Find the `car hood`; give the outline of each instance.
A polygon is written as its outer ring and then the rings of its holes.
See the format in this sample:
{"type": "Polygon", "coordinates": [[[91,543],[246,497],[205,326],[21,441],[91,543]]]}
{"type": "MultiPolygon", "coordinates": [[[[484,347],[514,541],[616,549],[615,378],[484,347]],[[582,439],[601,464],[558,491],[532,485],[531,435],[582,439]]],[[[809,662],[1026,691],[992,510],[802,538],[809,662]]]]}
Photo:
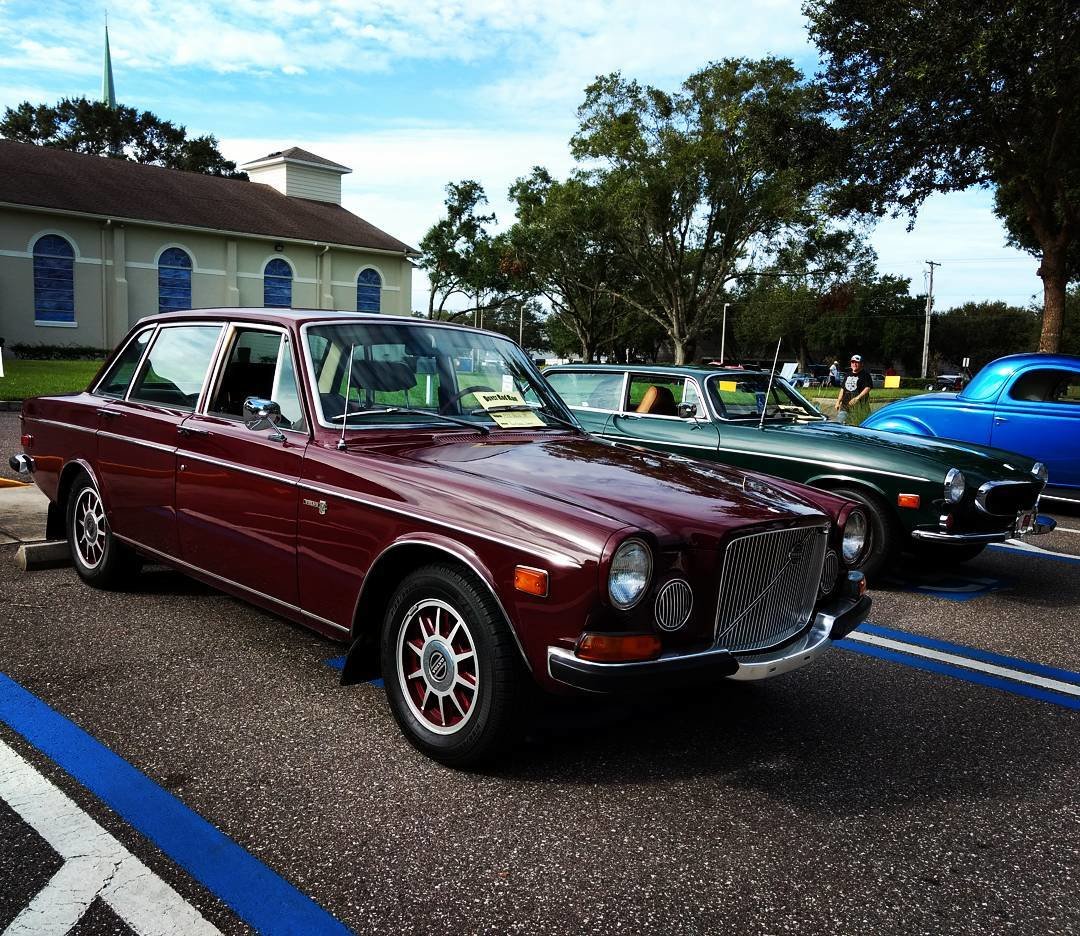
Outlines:
{"type": "Polygon", "coordinates": [[[828,422],[819,422],[810,424],[768,425],[765,437],[780,440],[779,447],[797,444],[796,440],[815,444],[824,461],[840,462],[867,468],[902,471],[933,481],[941,481],[949,468],[955,467],[973,478],[985,480],[1028,479],[1034,462],[1025,456],[971,443],[869,429],[828,422]]]}
{"type": "MultiPolygon", "coordinates": [[[[661,542],[672,539],[704,546],[717,546],[731,529],[751,524],[780,523],[835,512],[838,501],[798,485],[729,468],[690,461],[681,457],[579,437],[563,436],[526,439],[507,433],[480,439],[446,439],[397,453],[409,460],[485,481],[492,502],[514,507],[506,498],[513,492],[515,500],[539,509],[554,502],[652,532],[661,542]]],[[[433,475],[431,484],[441,484],[433,475]]]]}

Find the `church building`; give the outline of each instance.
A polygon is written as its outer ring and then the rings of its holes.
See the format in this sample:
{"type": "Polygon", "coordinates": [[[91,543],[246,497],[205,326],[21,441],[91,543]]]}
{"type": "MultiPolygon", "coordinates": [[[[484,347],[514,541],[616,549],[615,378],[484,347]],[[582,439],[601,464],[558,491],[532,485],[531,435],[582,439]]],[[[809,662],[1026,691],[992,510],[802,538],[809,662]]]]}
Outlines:
{"type": "MultiPolygon", "coordinates": [[[[410,314],[411,276],[416,250],[341,206],[341,177],[352,170],[295,146],[242,165],[251,181],[217,177],[23,143],[0,141],[0,336],[9,344],[64,344],[111,349],[139,318],[160,311],[228,306],[277,306],[410,314]]],[[[102,99],[115,107],[107,50],[102,99]]]]}

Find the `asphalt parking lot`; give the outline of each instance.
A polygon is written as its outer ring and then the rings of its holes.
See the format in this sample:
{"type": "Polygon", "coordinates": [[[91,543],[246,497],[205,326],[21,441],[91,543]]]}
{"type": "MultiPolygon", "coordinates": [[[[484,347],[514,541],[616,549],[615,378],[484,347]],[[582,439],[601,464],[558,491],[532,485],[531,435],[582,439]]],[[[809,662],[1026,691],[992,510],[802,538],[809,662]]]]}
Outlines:
{"type": "MultiPolygon", "coordinates": [[[[486,773],[459,773],[428,761],[403,742],[378,684],[341,687],[334,667],[342,647],[164,569],[150,568],[125,593],[94,592],[68,568],[20,574],[12,561],[14,546],[0,548],[0,795],[0,932],[45,932],[40,896],[81,859],[70,830],[90,825],[110,856],[101,881],[84,872],[67,890],[76,933],[185,932],[262,932],[453,933],[1080,933],[1080,531],[1080,514],[1055,514],[1062,530],[1038,541],[1048,552],[993,548],[958,572],[901,573],[876,589],[873,623],[807,668],[762,685],[723,684],[710,691],[628,701],[586,701],[544,706],[526,720],[520,745],[486,773]],[[64,830],[49,832],[45,792],[49,785],[72,805],[64,830]],[[124,867],[136,885],[115,887],[124,867]]],[[[0,451],[11,452],[13,420],[0,413],[0,451]]]]}

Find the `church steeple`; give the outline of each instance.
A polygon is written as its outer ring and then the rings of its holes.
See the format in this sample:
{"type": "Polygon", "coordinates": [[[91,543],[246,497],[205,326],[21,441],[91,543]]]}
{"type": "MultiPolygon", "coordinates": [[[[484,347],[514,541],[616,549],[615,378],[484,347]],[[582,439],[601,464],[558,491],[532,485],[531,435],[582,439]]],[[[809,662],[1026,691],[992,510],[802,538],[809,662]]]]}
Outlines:
{"type": "Polygon", "coordinates": [[[101,101],[112,109],[116,109],[116,101],[108,33],[107,15],[106,13],[104,54],[101,101]]]}

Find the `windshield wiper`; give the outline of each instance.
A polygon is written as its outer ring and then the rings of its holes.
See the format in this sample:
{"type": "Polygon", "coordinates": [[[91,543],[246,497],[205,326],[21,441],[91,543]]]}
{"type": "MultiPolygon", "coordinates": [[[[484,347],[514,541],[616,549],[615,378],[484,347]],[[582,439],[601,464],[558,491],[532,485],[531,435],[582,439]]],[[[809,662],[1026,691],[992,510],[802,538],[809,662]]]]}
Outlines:
{"type": "Polygon", "coordinates": [[[536,407],[526,404],[508,404],[472,411],[469,415],[476,415],[512,412],[538,412],[558,423],[568,428],[587,434],[582,427],[553,413],[545,407],[536,407]]]}
{"type": "Polygon", "coordinates": [[[367,408],[330,417],[330,421],[346,420],[355,416],[391,414],[402,413],[419,415],[438,419],[450,422],[460,426],[474,430],[484,435],[490,434],[490,430],[484,425],[472,422],[462,418],[451,416],[433,411],[408,407],[386,407],[378,409],[371,409],[367,408]]]}

